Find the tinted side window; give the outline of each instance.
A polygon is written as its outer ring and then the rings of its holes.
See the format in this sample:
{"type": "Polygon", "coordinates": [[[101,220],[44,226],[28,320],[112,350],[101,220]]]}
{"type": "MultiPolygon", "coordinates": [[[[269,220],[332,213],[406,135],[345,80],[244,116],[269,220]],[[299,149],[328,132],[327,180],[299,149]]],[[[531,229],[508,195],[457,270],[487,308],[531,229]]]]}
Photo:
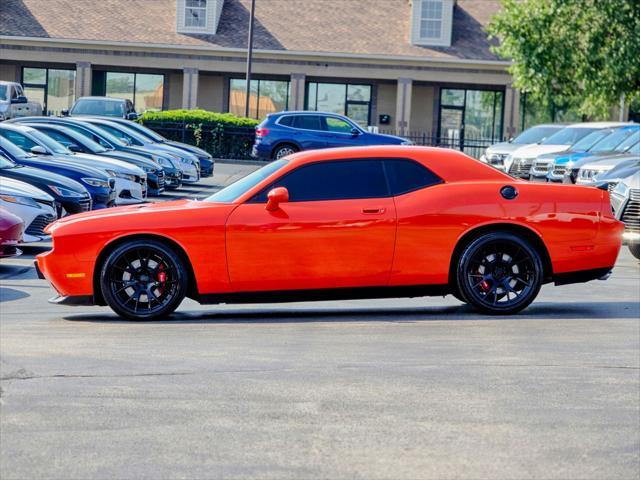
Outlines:
{"type": "Polygon", "coordinates": [[[293,126],[294,118],[296,117],[290,116],[286,116],[284,117],[283,117],[277,122],[281,125],[290,127],[293,126]]]}
{"type": "Polygon", "coordinates": [[[392,195],[397,196],[412,191],[441,183],[443,182],[439,177],[422,165],[415,161],[402,159],[395,159],[391,160],[385,160],[385,166],[392,195]]]}
{"type": "Polygon", "coordinates": [[[304,129],[309,130],[322,130],[320,122],[320,117],[316,115],[301,115],[294,118],[296,119],[294,124],[296,128],[304,129]]]}
{"type": "Polygon", "coordinates": [[[30,151],[30,149],[37,145],[36,143],[24,135],[20,133],[14,131],[8,130],[4,130],[0,132],[0,133],[11,142],[19,147],[25,151],[30,151]]]}
{"type": "Polygon", "coordinates": [[[347,122],[341,119],[333,117],[326,117],[326,129],[331,132],[350,133],[354,127],[347,122]]]}
{"type": "Polygon", "coordinates": [[[52,138],[66,147],[74,143],[72,139],[71,139],[66,135],[54,130],[46,129],[39,129],[48,136],[52,138]]]}
{"type": "Polygon", "coordinates": [[[263,203],[267,201],[267,194],[273,188],[281,186],[288,188],[290,202],[351,199],[380,198],[389,196],[387,185],[381,160],[351,160],[347,161],[339,161],[323,162],[301,166],[297,169],[283,176],[252,199],[251,203],[263,203]]]}

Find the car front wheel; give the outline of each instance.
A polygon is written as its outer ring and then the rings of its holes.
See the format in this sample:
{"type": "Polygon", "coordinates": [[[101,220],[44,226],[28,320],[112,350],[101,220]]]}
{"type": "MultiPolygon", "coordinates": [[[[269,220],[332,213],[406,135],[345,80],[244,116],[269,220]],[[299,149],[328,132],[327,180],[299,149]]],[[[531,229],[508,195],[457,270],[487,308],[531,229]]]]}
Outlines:
{"type": "Polygon", "coordinates": [[[148,320],[162,317],[170,314],[177,308],[186,295],[188,278],[187,271],[181,258],[170,248],[161,242],[150,240],[136,240],[121,245],[108,255],[101,269],[100,276],[100,285],[104,299],[114,312],[123,317],[134,320],[148,320]]]}
{"type": "Polygon", "coordinates": [[[635,243],[633,244],[629,244],[628,247],[631,253],[635,258],[640,260],[640,243],[635,243]]]}
{"type": "Polygon", "coordinates": [[[463,251],[457,267],[457,285],[464,299],[481,313],[506,315],[515,313],[527,307],[535,298],[539,292],[543,279],[543,267],[541,258],[538,252],[526,239],[508,232],[497,232],[483,235],[472,241],[463,251]]]}

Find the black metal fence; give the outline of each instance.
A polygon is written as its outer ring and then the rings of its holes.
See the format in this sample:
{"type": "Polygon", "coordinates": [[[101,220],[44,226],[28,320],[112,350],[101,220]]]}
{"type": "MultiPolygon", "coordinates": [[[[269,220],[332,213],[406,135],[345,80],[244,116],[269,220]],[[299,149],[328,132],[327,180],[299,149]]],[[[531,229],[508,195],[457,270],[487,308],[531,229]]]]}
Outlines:
{"type": "Polygon", "coordinates": [[[146,121],[144,125],[169,139],[197,146],[205,150],[215,158],[245,160],[251,159],[251,151],[255,136],[255,129],[251,127],[231,127],[219,125],[200,125],[177,122],[152,122],[146,121]]]}
{"type": "MultiPolygon", "coordinates": [[[[185,143],[199,146],[216,158],[243,160],[252,159],[251,151],[256,131],[251,127],[231,127],[219,125],[199,125],[177,122],[173,123],[165,122],[144,122],[145,125],[167,138],[185,143]]],[[[429,132],[417,132],[413,131],[400,135],[418,145],[450,148],[462,151],[468,155],[478,159],[488,146],[503,140],[499,138],[473,137],[468,136],[458,137],[441,137],[429,132]]],[[[395,135],[399,135],[399,132],[387,130],[380,130],[380,133],[395,135]]]]}
{"type": "Polygon", "coordinates": [[[475,137],[467,135],[460,137],[444,137],[428,132],[404,132],[404,134],[391,130],[380,130],[379,133],[402,136],[417,145],[430,146],[445,148],[449,148],[459,150],[472,157],[479,159],[487,147],[504,140],[501,138],[475,137]]]}

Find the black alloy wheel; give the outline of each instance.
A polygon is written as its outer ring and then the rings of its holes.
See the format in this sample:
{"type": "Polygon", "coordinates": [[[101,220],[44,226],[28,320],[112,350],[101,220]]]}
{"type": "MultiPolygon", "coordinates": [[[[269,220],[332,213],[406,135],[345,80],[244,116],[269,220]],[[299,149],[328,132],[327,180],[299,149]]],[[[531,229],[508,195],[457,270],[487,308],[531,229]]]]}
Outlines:
{"type": "Polygon", "coordinates": [[[110,253],[102,267],[100,275],[100,284],[103,296],[108,305],[120,316],[134,320],[147,320],[169,315],[177,308],[186,295],[188,276],[183,261],[172,249],[160,242],[148,240],[137,240],[123,244],[110,253]]]}
{"type": "Polygon", "coordinates": [[[515,313],[527,307],[539,293],[543,279],[543,267],[539,252],[525,239],[509,232],[497,232],[483,235],[477,238],[466,247],[461,255],[457,270],[457,284],[459,291],[466,301],[481,313],[506,315],[515,313]]]}

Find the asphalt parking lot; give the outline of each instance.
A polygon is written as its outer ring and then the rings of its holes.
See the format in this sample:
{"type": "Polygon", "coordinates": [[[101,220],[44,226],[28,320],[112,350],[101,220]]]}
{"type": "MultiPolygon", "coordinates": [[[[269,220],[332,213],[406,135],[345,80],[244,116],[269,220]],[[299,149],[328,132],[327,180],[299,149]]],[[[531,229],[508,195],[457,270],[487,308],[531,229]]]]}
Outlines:
{"type": "MultiPolygon", "coordinates": [[[[640,471],[640,264],[624,248],[609,281],[559,287],[545,286],[536,302],[518,316],[498,318],[478,316],[452,297],[237,306],[201,306],[188,299],[169,321],[137,323],[119,320],[108,308],[50,306],[47,301],[53,294],[46,282],[37,279],[31,264],[34,255],[48,248],[45,243],[25,249],[25,256],[0,263],[0,478],[7,479],[340,478],[455,478],[636,479],[640,471]]],[[[213,178],[171,195],[202,196],[256,168],[220,163],[213,178]]]]}

